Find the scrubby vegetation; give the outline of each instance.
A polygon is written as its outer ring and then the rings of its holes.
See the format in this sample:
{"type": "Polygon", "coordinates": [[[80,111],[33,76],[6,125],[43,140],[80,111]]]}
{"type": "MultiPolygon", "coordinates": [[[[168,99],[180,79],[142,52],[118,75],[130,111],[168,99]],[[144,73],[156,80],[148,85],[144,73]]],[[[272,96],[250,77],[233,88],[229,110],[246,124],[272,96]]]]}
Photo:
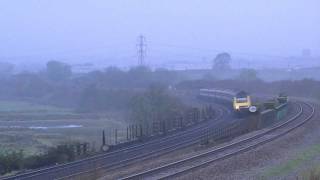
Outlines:
{"type": "Polygon", "coordinates": [[[0,98],[5,99],[16,99],[71,108],[81,112],[89,112],[106,111],[112,109],[126,109],[130,98],[135,95],[136,92],[140,92],[144,89],[155,83],[166,85],[166,86],[177,81],[177,77],[174,72],[163,69],[158,69],[153,71],[147,67],[142,66],[132,68],[128,71],[124,71],[114,67],[110,67],[102,71],[96,71],[84,74],[72,74],[70,66],[57,61],[48,62],[46,70],[38,73],[28,73],[26,72],[8,76],[2,76],[0,79],[0,98]]]}
{"type": "MultiPolygon", "coordinates": [[[[320,82],[310,79],[306,79],[293,81],[289,80],[270,82],[265,82],[259,78],[259,72],[252,69],[243,69],[235,73],[226,63],[230,57],[225,54],[216,58],[215,65],[212,70],[196,71],[172,71],[164,69],[152,70],[145,66],[134,67],[127,71],[114,67],[110,67],[105,70],[79,74],[73,74],[69,65],[56,61],[48,62],[46,69],[40,72],[12,74],[11,71],[0,77],[0,120],[34,120],[63,119],[87,119],[81,123],[93,122],[95,127],[83,128],[81,132],[77,131],[65,130],[64,134],[72,135],[90,137],[90,143],[95,137],[100,143],[100,132],[108,127],[111,132],[116,128],[120,132],[127,132],[130,125],[139,126],[142,131],[154,133],[154,130],[161,133],[168,129],[178,127],[181,119],[188,119],[189,114],[205,114],[198,109],[194,110],[191,105],[182,101],[174,94],[192,90],[197,91],[201,88],[216,88],[242,90],[253,93],[266,93],[277,94],[281,92],[291,96],[316,97],[320,99],[320,82]],[[222,70],[230,72],[232,77],[228,75],[226,79],[216,76],[222,70]],[[116,112],[126,121],[121,121],[109,115],[116,112]],[[100,122],[94,120],[102,118],[100,122]]],[[[0,156],[0,172],[5,173],[16,170],[36,168],[74,160],[75,158],[66,147],[55,147],[56,143],[47,143],[58,137],[66,138],[62,134],[56,135],[56,131],[51,131],[52,139],[45,137],[49,135],[44,132],[39,133],[27,128],[23,129],[26,133],[20,132],[16,134],[9,127],[0,134],[0,140],[10,145],[11,151],[13,148],[11,139],[37,145],[37,149],[32,151],[47,149],[48,153],[42,154],[13,151],[2,152],[0,156]],[[28,141],[25,135],[30,135],[28,141]]],[[[125,140],[125,135],[118,135],[125,140]]]]}
{"type": "MultiPolygon", "coordinates": [[[[271,82],[267,82],[260,80],[258,71],[251,69],[243,69],[232,79],[220,80],[215,75],[218,68],[214,68],[200,79],[188,81],[187,79],[194,79],[184,72],[176,71],[171,71],[164,69],[151,70],[150,68],[142,66],[134,67],[127,71],[114,67],[107,68],[103,71],[95,71],[83,74],[72,74],[70,66],[66,64],[56,61],[50,61],[44,71],[36,73],[23,73],[5,76],[1,76],[0,81],[0,98],[5,99],[12,99],[25,100],[38,103],[47,104],[71,108],[79,112],[102,112],[117,109],[128,109],[130,103],[130,99],[142,92],[147,88],[154,84],[160,84],[166,87],[173,86],[178,83],[177,87],[184,88],[217,87],[244,90],[251,92],[275,92],[284,91],[289,93],[289,95],[310,96],[317,96],[320,85],[320,82],[311,79],[297,80],[295,81],[287,80],[271,82]],[[309,87],[307,90],[303,87],[309,87]]],[[[227,71],[233,71],[227,68],[227,71]]]]}
{"type": "Polygon", "coordinates": [[[129,106],[131,122],[141,125],[143,130],[149,132],[154,131],[154,125],[162,126],[166,126],[167,129],[170,129],[174,121],[176,117],[180,115],[190,107],[183,104],[180,99],[174,97],[168,93],[166,87],[156,85],[152,85],[144,92],[138,94],[131,98],[129,106]]]}
{"type": "Polygon", "coordinates": [[[74,157],[68,154],[68,149],[54,146],[61,142],[61,137],[70,140],[90,141],[97,149],[100,145],[101,131],[104,129],[112,133],[115,129],[119,130],[118,138],[124,138],[123,131],[129,124],[146,124],[145,119],[149,122],[162,121],[168,121],[170,115],[167,111],[175,110],[182,111],[185,106],[168,92],[169,85],[174,83],[177,79],[175,72],[162,69],[152,70],[147,67],[135,67],[126,72],[115,67],[110,67],[102,71],[97,71],[81,74],[72,74],[70,65],[56,61],[49,61],[46,69],[40,72],[24,72],[17,74],[8,74],[0,77],[0,120],[5,120],[0,137],[1,149],[6,148],[0,157],[1,173],[6,173],[13,170],[17,170],[41,167],[74,160],[74,157]],[[33,123],[18,124],[22,120],[28,123],[28,120],[39,120],[42,126],[47,127],[45,120],[60,120],[58,121],[48,121],[48,125],[58,126],[61,121],[85,125],[79,129],[56,129],[40,130],[30,129],[33,123]],[[39,155],[38,153],[48,150],[48,153],[39,155]],[[23,149],[24,151],[19,152],[14,149],[23,149]],[[121,120],[127,118],[127,122],[121,120]]]}
{"type": "MultiPolygon", "coordinates": [[[[5,151],[0,153],[0,175],[1,175],[12,172],[13,171],[17,171],[25,169],[34,169],[61,163],[69,162],[74,160],[78,157],[75,153],[74,146],[75,148],[77,144],[69,144],[67,145],[58,145],[60,146],[50,148],[46,153],[30,156],[26,156],[24,152],[22,150],[20,151],[5,151]]],[[[86,155],[86,152],[85,154],[82,155],[86,155]]]]}

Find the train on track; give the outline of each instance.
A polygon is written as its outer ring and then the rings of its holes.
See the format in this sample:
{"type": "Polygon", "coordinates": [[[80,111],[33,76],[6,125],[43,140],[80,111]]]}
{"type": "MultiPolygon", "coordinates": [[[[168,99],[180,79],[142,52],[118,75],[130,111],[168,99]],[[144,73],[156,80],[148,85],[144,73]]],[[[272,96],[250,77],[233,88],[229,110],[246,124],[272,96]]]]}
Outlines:
{"type": "Polygon", "coordinates": [[[259,108],[255,105],[253,105],[251,98],[251,96],[247,93],[243,91],[236,92],[227,90],[207,89],[200,89],[200,96],[205,97],[218,99],[222,99],[227,101],[232,102],[234,114],[238,116],[240,116],[254,113],[258,112],[259,108]]]}
{"type": "Polygon", "coordinates": [[[252,104],[251,96],[249,96],[246,92],[242,91],[241,91],[237,93],[236,93],[233,99],[233,109],[236,114],[240,114],[253,113],[257,112],[258,108],[258,107],[252,104]]]}

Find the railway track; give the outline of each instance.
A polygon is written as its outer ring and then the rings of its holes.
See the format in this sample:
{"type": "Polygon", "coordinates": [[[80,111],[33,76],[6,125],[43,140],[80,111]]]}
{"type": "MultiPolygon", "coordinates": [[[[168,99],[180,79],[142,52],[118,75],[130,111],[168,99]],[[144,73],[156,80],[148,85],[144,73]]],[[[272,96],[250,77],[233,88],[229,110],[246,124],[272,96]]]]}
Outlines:
{"type": "Polygon", "coordinates": [[[63,179],[76,178],[83,175],[89,174],[98,170],[114,169],[124,167],[132,163],[172,152],[199,142],[205,134],[204,132],[208,129],[215,127],[227,127],[236,120],[230,116],[230,110],[223,106],[218,105],[216,108],[219,112],[215,119],[184,130],[170,135],[134,145],[111,152],[98,155],[88,158],[70,163],[55,166],[9,177],[1,178],[0,179],[63,179]]]}
{"type": "Polygon", "coordinates": [[[75,176],[87,173],[91,171],[95,171],[98,169],[116,167],[127,165],[135,161],[171,152],[178,149],[185,147],[197,142],[203,135],[203,130],[207,128],[217,127],[224,126],[228,126],[228,121],[224,121],[227,119],[231,120],[230,116],[230,111],[222,106],[217,106],[218,114],[215,119],[209,121],[187,129],[167,136],[159,138],[118,150],[111,152],[98,155],[92,157],[69,163],[59,165],[55,166],[9,177],[1,178],[0,179],[61,179],[75,177],[75,176]]]}
{"type": "Polygon", "coordinates": [[[299,110],[296,115],[295,115],[286,121],[275,125],[270,128],[264,130],[259,133],[249,137],[245,138],[224,146],[214,149],[174,162],[152,169],[122,178],[121,180],[134,179],[164,179],[173,178],[185,174],[189,172],[206,166],[217,161],[225,159],[250,150],[264,144],[279,138],[285,135],[309,121],[313,116],[315,112],[315,109],[313,105],[302,102],[296,102],[299,108],[299,110]]]}

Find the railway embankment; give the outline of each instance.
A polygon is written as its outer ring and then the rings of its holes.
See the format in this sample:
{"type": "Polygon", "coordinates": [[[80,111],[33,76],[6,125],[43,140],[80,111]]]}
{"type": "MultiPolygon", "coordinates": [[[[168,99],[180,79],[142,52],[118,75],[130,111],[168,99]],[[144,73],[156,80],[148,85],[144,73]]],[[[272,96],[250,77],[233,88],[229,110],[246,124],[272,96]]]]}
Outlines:
{"type": "MultiPolygon", "coordinates": [[[[195,156],[204,152],[209,148],[207,147],[200,147],[199,144],[192,147],[182,150],[173,153],[174,155],[170,157],[170,155],[156,158],[151,161],[144,161],[144,162],[131,167],[127,167],[125,171],[117,172],[113,173],[109,171],[108,175],[104,177],[105,179],[122,177],[126,174],[130,174],[130,170],[132,174],[132,172],[140,171],[144,169],[148,169],[155,166],[156,163],[158,167],[159,165],[168,163],[171,164],[177,162],[177,159],[185,159],[189,156],[190,157],[195,156]]],[[[266,121],[268,120],[274,122],[279,122],[285,117],[285,113],[283,112],[287,112],[287,107],[289,107],[285,104],[278,106],[271,111],[267,111],[263,114],[273,114],[267,116],[263,115],[263,120],[266,121]]],[[[264,133],[262,129],[262,133],[261,131],[255,131],[251,133],[247,134],[243,136],[234,138],[231,142],[225,144],[232,143],[239,141],[239,139],[248,137],[253,136],[256,132],[257,134],[264,133]]],[[[210,142],[209,146],[214,146],[214,148],[218,148],[226,145],[223,143],[218,145],[211,143],[210,142]]],[[[253,120],[257,122],[262,119],[261,118],[261,114],[257,115],[259,116],[254,116],[253,120]]],[[[215,136],[214,137],[224,136],[226,135],[225,132],[220,133],[216,134],[214,134],[215,136]]],[[[250,120],[246,122],[251,122],[250,120]]],[[[215,142],[219,142],[217,141],[212,141],[215,142]]],[[[234,132],[233,130],[230,132],[234,132]]]]}
{"type": "MultiPolygon", "coordinates": [[[[245,179],[243,180],[252,179],[307,179],[319,177],[320,157],[320,131],[319,133],[320,125],[319,120],[320,116],[319,109],[320,107],[319,102],[312,101],[315,105],[315,113],[312,119],[307,123],[284,136],[276,140],[252,150],[211,165],[205,168],[193,172],[180,177],[182,179],[192,179],[196,178],[205,179],[245,179]]],[[[305,101],[307,99],[301,99],[305,101]]]]}

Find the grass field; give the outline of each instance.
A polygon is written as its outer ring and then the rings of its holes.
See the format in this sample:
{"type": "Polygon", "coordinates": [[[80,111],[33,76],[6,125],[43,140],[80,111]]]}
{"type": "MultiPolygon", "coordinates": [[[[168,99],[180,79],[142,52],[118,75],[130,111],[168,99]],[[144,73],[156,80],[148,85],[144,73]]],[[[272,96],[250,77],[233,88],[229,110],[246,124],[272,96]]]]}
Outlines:
{"type": "Polygon", "coordinates": [[[46,151],[50,147],[69,142],[88,142],[97,149],[99,148],[101,144],[102,130],[106,130],[107,140],[110,144],[115,142],[110,136],[114,136],[114,129],[119,129],[119,139],[124,138],[124,132],[120,129],[125,129],[126,123],[121,113],[114,113],[116,112],[101,114],[78,114],[69,109],[58,108],[53,106],[48,106],[25,102],[13,101],[0,101],[0,151],[13,150],[23,150],[28,155],[34,154],[46,151]]]}
{"type": "Polygon", "coordinates": [[[289,175],[293,173],[296,178],[294,179],[309,180],[319,180],[320,178],[320,166],[319,161],[320,147],[319,143],[311,146],[304,148],[304,150],[297,152],[294,157],[287,160],[282,163],[281,163],[263,171],[260,176],[264,178],[260,178],[262,179],[288,179],[284,177],[289,176],[289,175]]]}
{"type": "Polygon", "coordinates": [[[0,113],[28,113],[26,112],[33,113],[38,112],[63,113],[69,112],[72,110],[68,109],[60,108],[52,106],[35,104],[36,103],[32,103],[21,101],[9,101],[1,100],[0,103],[0,113]]]}

